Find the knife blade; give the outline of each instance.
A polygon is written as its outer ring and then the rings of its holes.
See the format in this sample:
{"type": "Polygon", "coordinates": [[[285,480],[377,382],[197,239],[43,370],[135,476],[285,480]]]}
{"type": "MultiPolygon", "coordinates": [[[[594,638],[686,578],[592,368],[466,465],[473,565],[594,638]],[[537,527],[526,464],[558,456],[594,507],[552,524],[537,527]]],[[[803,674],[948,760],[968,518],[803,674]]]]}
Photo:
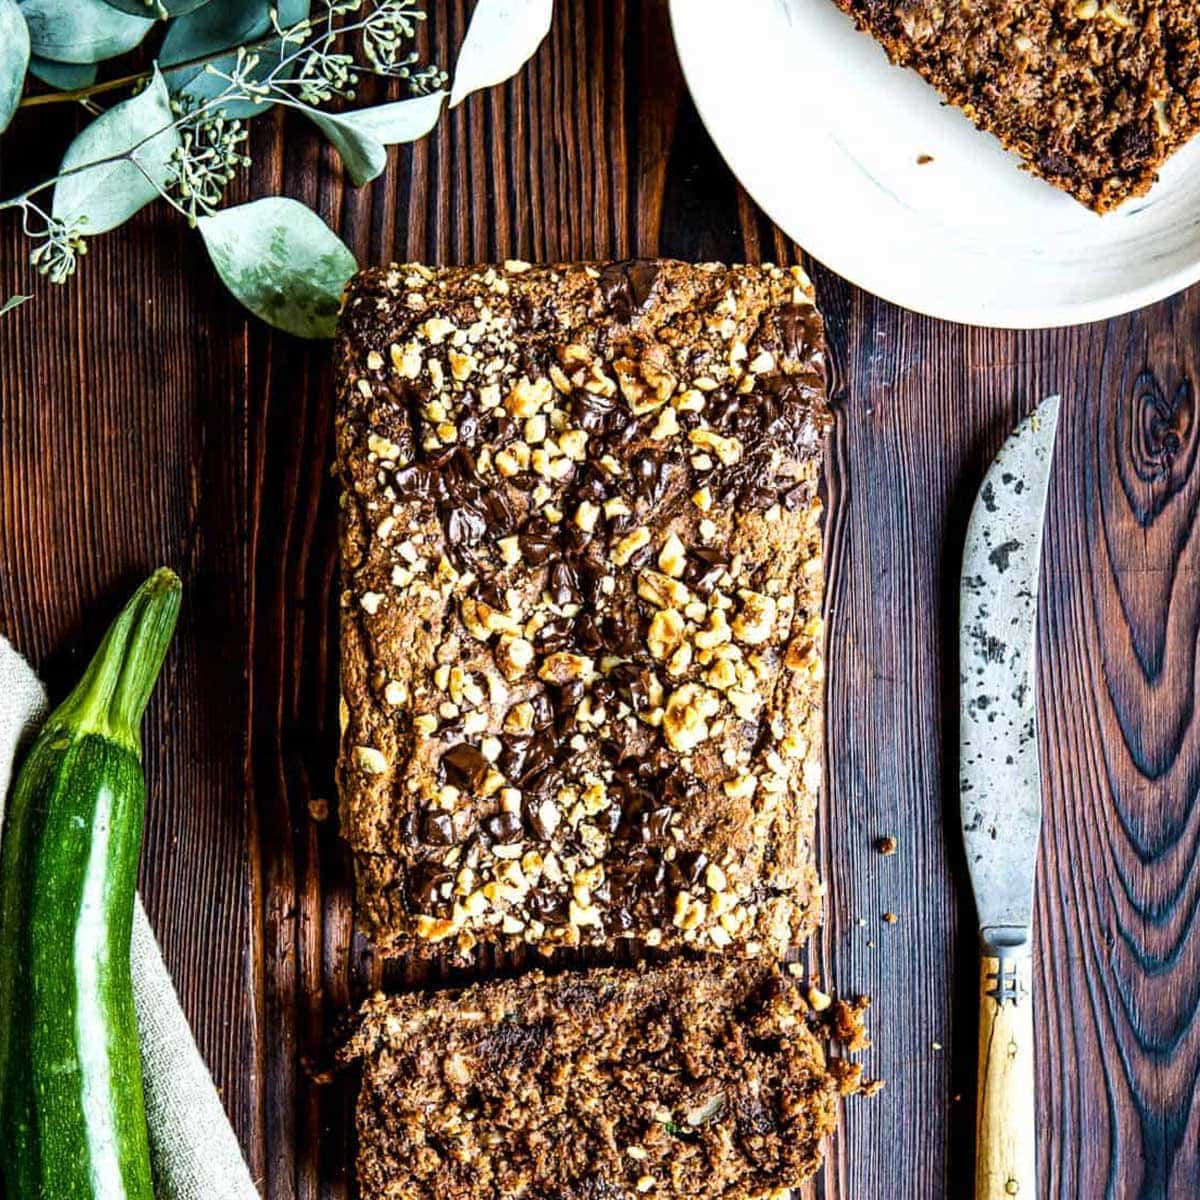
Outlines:
{"type": "Polygon", "coordinates": [[[1057,396],[1044,401],[1010,436],[988,470],[971,514],[962,568],[960,607],[960,791],[963,836],[981,930],[1029,929],[1032,922],[1033,884],[1041,820],[1041,792],[1036,725],[1035,682],[1036,612],[1044,511],[1059,408],[1057,396]]]}
{"type": "Polygon", "coordinates": [[[1042,811],[1036,713],[1036,617],[1044,515],[1059,412],[1058,397],[1045,400],[1010,436],[990,466],[972,510],[964,552],[960,596],[960,796],[963,839],[980,928],[980,1026],[976,1177],[976,1200],[999,1200],[1036,1194],[1036,1150],[1031,970],[1033,896],[1042,811]]]}

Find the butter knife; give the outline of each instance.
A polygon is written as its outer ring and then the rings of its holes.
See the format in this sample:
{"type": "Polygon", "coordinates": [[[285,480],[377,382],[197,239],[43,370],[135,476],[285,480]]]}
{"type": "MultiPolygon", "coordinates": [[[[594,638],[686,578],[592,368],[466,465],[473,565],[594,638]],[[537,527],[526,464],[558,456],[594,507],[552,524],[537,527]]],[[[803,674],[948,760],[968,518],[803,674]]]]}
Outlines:
{"type": "Polygon", "coordinates": [[[1036,618],[1044,512],[1059,409],[1058,397],[1045,400],[1010,436],[991,465],[973,507],[966,540],[960,591],[960,789],[963,838],[979,924],[981,962],[975,1200],[1034,1200],[1037,1194],[1032,982],[1032,918],[1035,870],[1042,815],[1035,686],[1036,618]]]}

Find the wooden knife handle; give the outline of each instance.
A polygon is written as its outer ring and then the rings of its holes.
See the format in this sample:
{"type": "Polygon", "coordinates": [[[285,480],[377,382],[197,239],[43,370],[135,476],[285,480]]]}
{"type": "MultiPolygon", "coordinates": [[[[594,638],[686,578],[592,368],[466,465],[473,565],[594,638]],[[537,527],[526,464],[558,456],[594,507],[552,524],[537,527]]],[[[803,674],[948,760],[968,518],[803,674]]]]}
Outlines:
{"type": "Polygon", "coordinates": [[[993,956],[985,951],[981,959],[978,1088],[975,1190],[976,1200],[1037,1200],[1034,1052],[1031,987],[1032,959],[1026,946],[1013,955],[993,956]]]}

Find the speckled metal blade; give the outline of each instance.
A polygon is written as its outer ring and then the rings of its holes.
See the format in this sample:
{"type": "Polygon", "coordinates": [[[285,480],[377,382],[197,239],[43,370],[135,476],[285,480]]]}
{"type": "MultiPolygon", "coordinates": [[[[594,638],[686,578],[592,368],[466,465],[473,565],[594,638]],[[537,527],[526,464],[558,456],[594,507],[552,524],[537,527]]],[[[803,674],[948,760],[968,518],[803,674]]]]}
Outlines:
{"type": "Polygon", "coordinates": [[[981,931],[1006,927],[1024,929],[1031,926],[1034,876],[1041,820],[1041,788],[1036,726],[1035,629],[1044,510],[1059,410],[1059,397],[1051,397],[1017,428],[994,459],[974,504],[967,535],[960,591],[960,787],[963,836],[981,931]]]}

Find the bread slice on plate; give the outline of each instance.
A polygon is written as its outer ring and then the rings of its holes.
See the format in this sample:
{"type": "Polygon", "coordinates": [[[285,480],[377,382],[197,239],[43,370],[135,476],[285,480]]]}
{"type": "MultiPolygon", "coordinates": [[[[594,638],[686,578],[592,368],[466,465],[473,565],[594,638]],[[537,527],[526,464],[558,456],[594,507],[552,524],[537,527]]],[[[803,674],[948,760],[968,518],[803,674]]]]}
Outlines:
{"type": "Polygon", "coordinates": [[[764,961],[735,963],[710,956],[706,963],[677,962],[665,967],[546,976],[536,973],[456,990],[370,1000],[343,1058],[361,1063],[362,1083],[357,1109],[359,1186],[363,1200],[501,1200],[508,1197],[554,1197],[560,1200],[637,1200],[642,1196],[738,1199],[781,1196],[818,1170],[822,1139],[835,1128],[838,1087],[795,981],[764,961]]]}
{"type": "Polygon", "coordinates": [[[384,951],[497,943],[573,946],[629,940],[780,956],[814,928],[819,907],[810,843],[821,776],[822,598],[820,459],[827,424],[822,329],[809,282],[799,269],[651,262],[434,269],[414,264],[369,271],[353,281],[342,317],[336,459],[341,481],[343,743],[339,770],[342,830],[355,852],[360,925],[384,951]]]}
{"type": "Polygon", "coordinates": [[[1006,147],[1022,156],[1030,170],[1103,214],[1149,189],[1164,161],[1200,131],[1200,27],[1195,0],[973,0],[949,4],[936,0],[835,0],[883,45],[893,62],[915,69],[980,128],[996,135],[1006,147]]]}

